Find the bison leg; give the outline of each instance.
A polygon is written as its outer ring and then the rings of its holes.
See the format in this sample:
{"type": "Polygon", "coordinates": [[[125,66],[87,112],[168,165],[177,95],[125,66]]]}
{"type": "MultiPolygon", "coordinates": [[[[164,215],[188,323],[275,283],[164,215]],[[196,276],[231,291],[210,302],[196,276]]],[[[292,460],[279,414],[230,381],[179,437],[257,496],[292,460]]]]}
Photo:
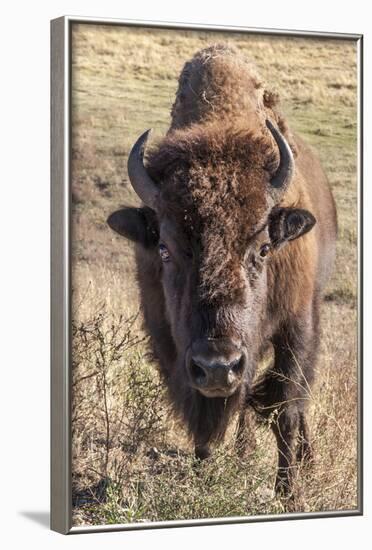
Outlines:
{"type": "Polygon", "coordinates": [[[278,467],[275,485],[275,492],[279,495],[287,496],[291,493],[294,470],[293,451],[294,443],[298,426],[298,416],[296,407],[290,408],[287,407],[279,412],[277,419],[272,422],[272,428],[277,441],[278,455],[278,467]]]}
{"type": "Polygon", "coordinates": [[[299,444],[297,449],[297,453],[296,457],[298,462],[311,462],[313,458],[313,452],[312,447],[310,441],[310,434],[308,425],[305,414],[304,412],[300,412],[299,423],[299,444]]]}
{"type": "Polygon", "coordinates": [[[242,457],[246,456],[256,448],[255,428],[255,424],[254,411],[251,409],[245,409],[239,413],[239,415],[236,433],[235,442],[235,448],[239,456],[242,457]]]}
{"type": "Polygon", "coordinates": [[[306,412],[306,406],[311,394],[311,384],[313,380],[314,364],[316,359],[318,338],[317,327],[318,323],[312,323],[316,316],[309,317],[287,325],[273,340],[275,356],[273,366],[266,371],[253,390],[253,405],[259,413],[269,419],[277,442],[278,452],[278,469],[275,487],[277,493],[287,495],[291,494],[294,469],[294,456],[297,437],[301,438],[300,447],[297,453],[299,459],[311,456],[311,449],[309,441],[309,431],[305,416],[306,412]]]}
{"type": "Polygon", "coordinates": [[[211,454],[210,448],[208,444],[195,441],[195,457],[200,460],[203,460],[209,457],[211,454]]]}
{"type": "Polygon", "coordinates": [[[246,418],[245,411],[241,411],[239,414],[236,434],[235,443],[235,447],[238,453],[240,454],[244,454],[246,434],[246,418]]]}

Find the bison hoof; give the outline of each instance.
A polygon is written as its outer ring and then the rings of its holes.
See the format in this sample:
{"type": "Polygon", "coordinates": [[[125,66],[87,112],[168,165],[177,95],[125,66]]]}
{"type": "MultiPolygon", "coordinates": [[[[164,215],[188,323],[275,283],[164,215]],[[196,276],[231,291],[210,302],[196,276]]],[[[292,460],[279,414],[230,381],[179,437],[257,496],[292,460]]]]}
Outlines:
{"type": "Polygon", "coordinates": [[[301,441],[298,447],[296,457],[298,462],[302,463],[304,465],[309,465],[313,462],[314,458],[314,453],[311,444],[307,441],[301,441]]]}
{"type": "Polygon", "coordinates": [[[276,478],[275,487],[275,493],[277,497],[286,499],[290,497],[292,493],[292,485],[290,477],[288,470],[281,472],[279,472],[276,478]]]}
{"type": "Polygon", "coordinates": [[[280,500],[282,505],[285,512],[304,512],[309,511],[308,507],[306,504],[302,489],[296,484],[294,488],[291,483],[281,478],[279,479],[277,478],[275,489],[276,497],[280,500]]]}
{"type": "Polygon", "coordinates": [[[204,460],[208,458],[211,454],[210,450],[208,446],[196,446],[195,449],[195,457],[199,460],[204,460]]]}

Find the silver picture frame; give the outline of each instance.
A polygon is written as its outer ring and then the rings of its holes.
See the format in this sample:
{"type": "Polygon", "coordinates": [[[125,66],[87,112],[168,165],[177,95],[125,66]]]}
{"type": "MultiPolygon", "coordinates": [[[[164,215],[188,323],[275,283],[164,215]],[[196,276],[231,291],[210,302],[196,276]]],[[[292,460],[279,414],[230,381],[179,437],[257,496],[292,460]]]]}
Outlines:
{"type": "Polygon", "coordinates": [[[363,377],[362,335],[363,322],[362,299],[362,241],[363,161],[362,157],[363,141],[363,34],[330,33],[306,31],[206,25],[86,17],[64,16],[51,21],[51,529],[64,534],[142,529],[170,528],[174,527],[318,518],[363,515],[363,447],[362,442],[363,414],[362,399],[363,377]],[[88,526],[72,526],[71,442],[71,129],[72,125],[71,104],[71,32],[73,24],[131,26],[153,28],[222,31],[258,34],[350,40],[356,42],[358,54],[358,247],[358,450],[358,509],[329,512],[287,513],[276,515],[219,518],[124,524],[88,526]]]}

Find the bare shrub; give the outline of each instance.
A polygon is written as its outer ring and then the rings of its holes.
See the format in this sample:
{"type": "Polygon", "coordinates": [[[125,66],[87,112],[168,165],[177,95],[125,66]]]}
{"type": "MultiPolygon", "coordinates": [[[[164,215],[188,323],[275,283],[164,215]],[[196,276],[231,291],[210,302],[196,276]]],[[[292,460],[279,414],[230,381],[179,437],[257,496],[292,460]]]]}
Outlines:
{"type": "Polygon", "coordinates": [[[131,471],[141,447],[158,443],[166,425],[163,421],[165,406],[163,391],[155,369],[151,369],[144,357],[145,351],[145,338],[139,335],[138,328],[134,328],[138,316],[132,316],[126,319],[121,316],[116,320],[102,309],[86,322],[73,322],[72,329],[72,395],[73,486],[76,500],[103,502],[108,496],[116,494],[113,488],[122,483],[124,478],[131,471]]]}

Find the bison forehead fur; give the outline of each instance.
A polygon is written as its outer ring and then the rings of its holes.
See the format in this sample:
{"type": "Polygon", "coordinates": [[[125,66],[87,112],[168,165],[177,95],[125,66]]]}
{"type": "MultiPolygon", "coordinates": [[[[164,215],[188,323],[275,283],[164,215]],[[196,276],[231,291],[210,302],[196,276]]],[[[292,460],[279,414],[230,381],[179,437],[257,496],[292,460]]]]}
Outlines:
{"type": "Polygon", "coordinates": [[[248,241],[266,222],[272,205],[267,193],[269,182],[278,165],[278,155],[269,136],[256,136],[245,128],[233,126],[229,128],[217,121],[175,131],[169,134],[148,157],[148,171],[161,188],[160,216],[170,218],[192,240],[199,238],[203,250],[201,270],[201,285],[212,292],[227,293],[232,297],[238,295],[244,285],[239,270],[248,241]]]}

